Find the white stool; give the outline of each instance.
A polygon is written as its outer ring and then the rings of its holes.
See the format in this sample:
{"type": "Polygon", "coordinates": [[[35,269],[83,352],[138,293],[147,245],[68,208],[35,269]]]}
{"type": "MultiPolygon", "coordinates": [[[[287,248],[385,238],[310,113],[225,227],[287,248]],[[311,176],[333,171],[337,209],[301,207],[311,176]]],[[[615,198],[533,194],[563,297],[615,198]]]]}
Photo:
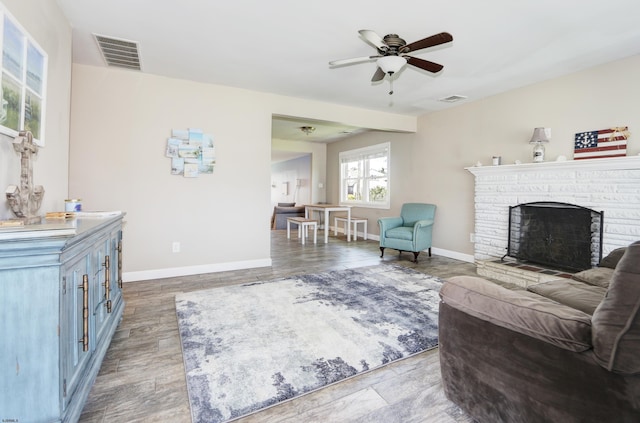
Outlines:
{"type": "MultiPolygon", "coordinates": [[[[362,222],[364,231],[363,235],[363,239],[367,241],[367,229],[368,221],[366,218],[352,217],[350,220],[353,225],[352,231],[351,232],[353,241],[357,240],[357,224],[362,222]]],[[[344,233],[347,234],[347,226],[348,224],[347,217],[334,217],[334,236],[337,236],[338,226],[338,221],[344,222],[344,233]]]]}
{"type": "Polygon", "coordinates": [[[298,225],[298,238],[302,238],[302,244],[305,245],[305,240],[308,235],[308,228],[311,227],[313,228],[314,238],[314,244],[317,243],[317,229],[318,225],[316,220],[299,217],[288,217],[287,220],[287,239],[290,239],[290,224],[293,223],[298,225]]]}

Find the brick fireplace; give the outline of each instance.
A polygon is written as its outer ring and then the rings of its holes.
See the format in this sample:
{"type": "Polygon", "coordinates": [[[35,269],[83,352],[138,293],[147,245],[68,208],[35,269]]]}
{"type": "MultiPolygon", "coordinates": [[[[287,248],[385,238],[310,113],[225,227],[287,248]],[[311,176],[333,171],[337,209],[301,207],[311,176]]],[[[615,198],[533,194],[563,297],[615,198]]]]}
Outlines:
{"type": "Polygon", "coordinates": [[[640,156],[625,157],[495,166],[471,167],[466,169],[475,176],[475,242],[474,255],[479,274],[522,285],[543,281],[558,276],[553,274],[525,275],[528,281],[523,282],[519,271],[514,270],[513,263],[503,267],[497,264],[507,251],[509,222],[509,207],[524,203],[548,201],[572,204],[604,212],[602,250],[604,255],[618,247],[626,246],[640,238],[640,156]]]}

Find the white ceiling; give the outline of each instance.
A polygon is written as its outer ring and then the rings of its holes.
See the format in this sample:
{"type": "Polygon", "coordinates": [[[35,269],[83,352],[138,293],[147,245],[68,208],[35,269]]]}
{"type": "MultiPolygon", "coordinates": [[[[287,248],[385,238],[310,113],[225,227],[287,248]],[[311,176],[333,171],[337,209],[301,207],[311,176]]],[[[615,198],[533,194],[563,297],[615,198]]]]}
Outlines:
{"type": "MultiPolygon", "coordinates": [[[[407,0],[362,2],[338,0],[309,1],[297,0],[180,0],[57,0],[73,27],[73,59],[75,63],[105,66],[92,33],[139,42],[143,72],[177,78],[236,87],[402,114],[419,115],[453,106],[437,100],[452,95],[463,95],[472,101],[508,90],[640,53],[640,0],[483,0],[407,0]],[[444,46],[412,53],[418,57],[444,65],[444,70],[435,76],[408,65],[395,76],[393,96],[388,95],[388,80],[377,83],[369,82],[376,69],[375,61],[334,68],[329,67],[328,61],[376,54],[375,49],[361,39],[359,29],[370,29],[382,36],[395,32],[409,43],[443,31],[451,33],[455,41],[444,46]]],[[[309,122],[284,120],[281,126],[286,131],[309,122]]]]}

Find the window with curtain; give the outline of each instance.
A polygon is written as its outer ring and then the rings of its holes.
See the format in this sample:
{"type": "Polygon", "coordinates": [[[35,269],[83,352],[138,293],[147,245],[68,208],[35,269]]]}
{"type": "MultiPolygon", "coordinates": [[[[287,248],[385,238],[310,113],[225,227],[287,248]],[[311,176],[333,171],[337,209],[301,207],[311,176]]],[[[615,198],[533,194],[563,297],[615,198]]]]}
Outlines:
{"type": "Polygon", "coordinates": [[[351,205],[363,207],[390,208],[390,181],[389,177],[390,153],[390,143],[384,143],[373,146],[341,152],[339,156],[340,164],[340,203],[344,205],[351,205]]]}
{"type": "Polygon", "coordinates": [[[0,132],[12,136],[16,136],[20,130],[30,130],[38,144],[44,145],[44,115],[46,83],[47,56],[44,52],[9,13],[0,6],[0,43],[2,47],[0,97],[0,132]]]}

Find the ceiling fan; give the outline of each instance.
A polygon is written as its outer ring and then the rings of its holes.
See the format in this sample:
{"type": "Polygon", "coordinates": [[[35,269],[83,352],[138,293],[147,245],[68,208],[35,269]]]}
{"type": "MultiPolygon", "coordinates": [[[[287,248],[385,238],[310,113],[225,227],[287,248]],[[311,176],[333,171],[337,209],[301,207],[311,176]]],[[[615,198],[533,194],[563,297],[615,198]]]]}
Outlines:
{"type": "MultiPolygon", "coordinates": [[[[331,61],[328,65],[335,67],[375,60],[378,67],[371,80],[373,83],[382,80],[386,75],[390,75],[390,83],[392,84],[392,78],[393,74],[399,71],[407,64],[411,65],[432,73],[437,73],[443,69],[442,65],[408,55],[408,53],[427,48],[447,43],[453,41],[453,37],[448,32],[442,32],[409,44],[403,39],[396,34],[389,34],[381,37],[372,30],[360,30],[359,32],[364,41],[376,48],[378,55],[331,61]]],[[[391,90],[388,94],[393,94],[393,89],[391,85],[391,90]]]]}

